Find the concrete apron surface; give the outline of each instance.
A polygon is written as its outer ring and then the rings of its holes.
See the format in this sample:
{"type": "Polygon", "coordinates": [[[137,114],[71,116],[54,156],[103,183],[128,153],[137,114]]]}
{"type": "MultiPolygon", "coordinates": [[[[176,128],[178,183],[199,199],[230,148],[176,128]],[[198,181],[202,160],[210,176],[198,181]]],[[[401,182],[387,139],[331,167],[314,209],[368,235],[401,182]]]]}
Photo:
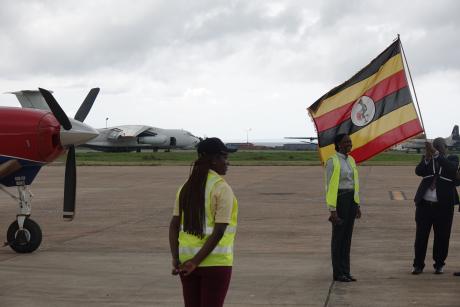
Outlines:
{"type": "MultiPolygon", "coordinates": [[[[235,250],[235,261],[232,279],[225,306],[460,306],[460,277],[453,277],[452,272],[460,269],[460,230],[455,214],[449,254],[444,275],[433,275],[431,254],[432,234],[428,248],[425,272],[418,276],[411,275],[415,230],[413,196],[420,179],[414,175],[414,167],[360,166],[363,217],[355,223],[351,255],[352,273],[359,282],[345,283],[332,282],[330,251],[331,227],[324,201],[324,180],[322,167],[230,167],[226,179],[232,187],[239,201],[239,221],[235,250]]],[[[168,227],[176,191],[189,174],[189,167],[180,166],[144,167],[78,167],[77,212],[74,222],[66,222],[61,219],[64,167],[47,165],[40,173],[32,186],[33,198],[32,218],[41,225],[44,237],[41,247],[33,254],[19,255],[7,247],[0,248],[0,306],[183,306],[180,279],[170,275],[171,263],[168,241],[168,227]]],[[[1,192],[0,197],[0,232],[6,238],[6,230],[15,217],[17,205],[13,199],[1,192]]]]}

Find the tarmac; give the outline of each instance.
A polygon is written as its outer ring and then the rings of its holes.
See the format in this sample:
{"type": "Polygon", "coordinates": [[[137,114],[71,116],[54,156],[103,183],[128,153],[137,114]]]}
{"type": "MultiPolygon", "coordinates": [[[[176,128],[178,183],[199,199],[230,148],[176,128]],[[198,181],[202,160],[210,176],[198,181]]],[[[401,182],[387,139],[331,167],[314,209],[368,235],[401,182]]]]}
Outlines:
{"type": "MultiPolygon", "coordinates": [[[[226,179],[232,187],[239,201],[239,222],[235,247],[235,260],[232,279],[225,306],[460,306],[460,278],[451,274],[460,268],[460,230],[457,211],[454,219],[449,256],[444,275],[433,275],[431,255],[432,235],[427,255],[425,272],[417,276],[411,275],[415,230],[413,197],[420,178],[414,175],[414,167],[402,166],[360,166],[362,209],[362,219],[356,221],[351,254],[352,273],[359,281],[351,283],[333,282],[330,255],[331,227],[324,202],[323,171],[319,166],[285,167],[256,167],[230,166],[226,179]]],[[[64,167],[51,165],[43,168],[32,186],[33,198],[32,218],[41,225],[44,237],[41,247],[33,254],[16,254],[8,247],[0,248],[0,306],[183,306],[180,280],[171,274],[171,260],[168,242],[168,227],[171,216],[176,189],[187,177],[190,168],[186,166],[156,166],[78,167],[77,214],[73,222],[62,221],[62,208],[64,167]]],[[[7,195],[0,193],[0,233],[5,237],[8,226],[14,220],[18,205],[7,195]]]]}

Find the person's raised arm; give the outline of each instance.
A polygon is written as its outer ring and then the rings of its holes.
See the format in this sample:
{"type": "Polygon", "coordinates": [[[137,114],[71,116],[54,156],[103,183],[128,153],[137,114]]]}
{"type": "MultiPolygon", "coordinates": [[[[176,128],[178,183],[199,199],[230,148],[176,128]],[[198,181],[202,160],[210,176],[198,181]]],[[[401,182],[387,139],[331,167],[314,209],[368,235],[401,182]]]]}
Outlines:
{"type": "Polygon", "coordinates": [[[425,142],[425,155],[424,155],[419,163],[416,167],[415,172],[417,176],[421,176],[422,177],[426,176],[431,173],[430,171],[431,161],[433,157],[433,155],[436,151],[430,142],[425,142]]]}

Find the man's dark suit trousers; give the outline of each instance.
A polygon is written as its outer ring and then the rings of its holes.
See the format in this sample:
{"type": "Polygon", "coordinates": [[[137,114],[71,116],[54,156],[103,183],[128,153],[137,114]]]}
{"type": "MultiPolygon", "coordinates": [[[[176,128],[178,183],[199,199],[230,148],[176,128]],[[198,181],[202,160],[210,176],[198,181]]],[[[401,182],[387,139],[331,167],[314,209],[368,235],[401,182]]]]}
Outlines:
{"type": "Polygon", "coordinates": [[[440,203],[433,203],[422,200],[420,204],[416,208],[415,218],[416,222],[416,237],[414,246],[415,252],[415,256],[413,266],[416,267],[424,268],[425,264],[424,262],[426,254],[428,241],[431,230],[433,227],[434,234],[433,257],[435,268],[444,266],[448,253],[449,243],[454,210],[454,206],[440,203]]]}

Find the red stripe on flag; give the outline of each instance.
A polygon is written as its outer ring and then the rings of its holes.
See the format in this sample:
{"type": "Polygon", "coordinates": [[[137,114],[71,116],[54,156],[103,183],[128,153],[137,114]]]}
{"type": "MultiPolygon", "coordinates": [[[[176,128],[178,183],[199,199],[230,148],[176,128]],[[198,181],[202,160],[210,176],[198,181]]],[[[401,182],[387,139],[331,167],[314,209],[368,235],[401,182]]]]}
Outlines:
{"type": "Polygon", "coordinates": [[[390,147],[396,144],[420,133],[424,131],[423,130],[418,119],[414,119],[399,126],[376,138],[365,144],[365,145],[351,151],[350,154],[355,158],[356,162],[360,162],[368,159],[390,147]]]}
{"type": "MultiPolygon", "coordinates": [[[[383,80],[377,84],[373,87],[367,90],[363,95],[372,98],[374,102],[378,101],[386,96],[399,90],[407,86],[407,82],[405,76],[404,70],[400,70],[400,71],[383,80]]],[[[356,100],[355,100],[320,116],[314,119],[318,132],[323,131],[338,125],[344,121],[350,118],[351,114],[352,107],[356,100]]]]}

